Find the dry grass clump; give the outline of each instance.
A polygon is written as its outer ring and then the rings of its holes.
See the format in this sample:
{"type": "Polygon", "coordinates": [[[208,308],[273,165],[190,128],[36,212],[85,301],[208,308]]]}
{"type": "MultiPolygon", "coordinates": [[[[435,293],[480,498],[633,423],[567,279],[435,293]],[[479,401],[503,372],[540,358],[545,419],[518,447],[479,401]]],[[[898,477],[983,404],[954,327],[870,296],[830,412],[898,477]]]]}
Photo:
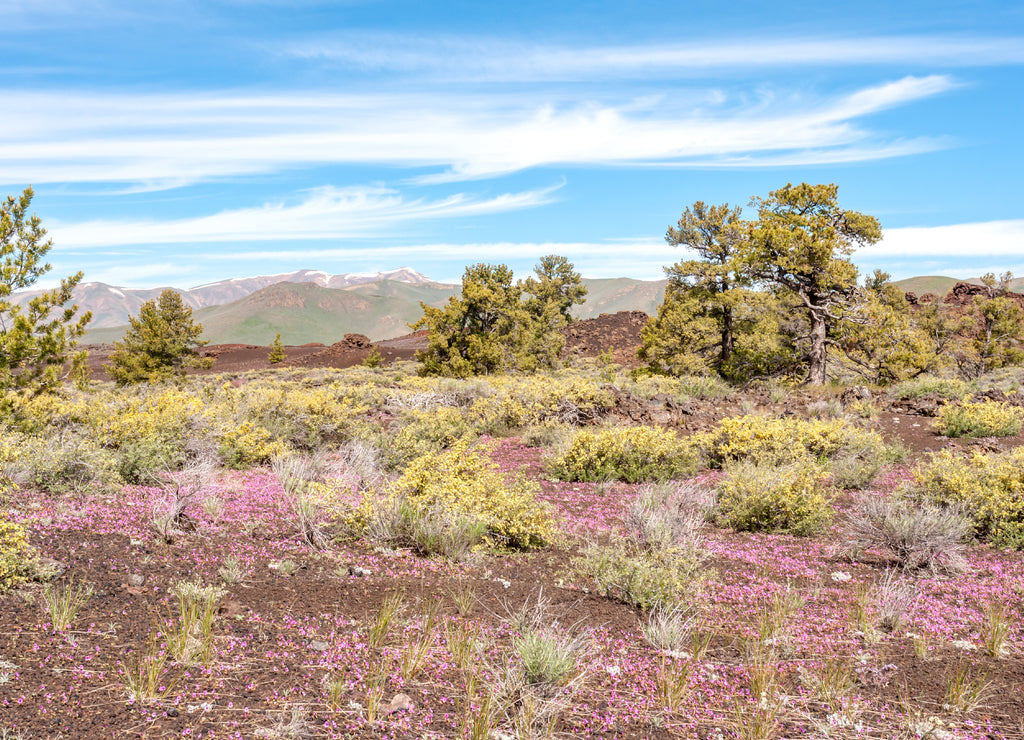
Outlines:
{"type": "Polygon", "coordinates": [[[906,570],[927,570],[931,572],[964,573],[968,568],[965,556],[965,541],[971,530],[970,521],[954,509],[940,507],[925,503],[920,504],[901,499],[869,497],[859,501],[845,518],[840,533],[841,549],[855,557],[866,551],[877,551],[894,558],[900,568],[906,570]]]}

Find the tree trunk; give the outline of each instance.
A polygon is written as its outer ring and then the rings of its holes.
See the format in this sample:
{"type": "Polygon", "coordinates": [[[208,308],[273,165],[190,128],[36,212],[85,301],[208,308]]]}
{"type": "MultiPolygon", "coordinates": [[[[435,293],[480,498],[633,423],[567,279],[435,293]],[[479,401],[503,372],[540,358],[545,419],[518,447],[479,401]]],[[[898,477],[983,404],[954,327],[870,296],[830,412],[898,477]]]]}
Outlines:
{"type": "Polygon", "coordinates": [[[723,326],[721,336],[721,351],[720,356],[721,366],[725,366],[730,360],[733,348],[733,317],[731,308],[727,307],[723,309],[723,326]]]}
{"type": "Polygon", "coordinates": [[[811,309],[810,314],[811,327],[810,334],[809,372],[807,381],[808,385],[824,385],[826,380],[827,346],[827,329],[826,318],[823,313],[811,309]]]}

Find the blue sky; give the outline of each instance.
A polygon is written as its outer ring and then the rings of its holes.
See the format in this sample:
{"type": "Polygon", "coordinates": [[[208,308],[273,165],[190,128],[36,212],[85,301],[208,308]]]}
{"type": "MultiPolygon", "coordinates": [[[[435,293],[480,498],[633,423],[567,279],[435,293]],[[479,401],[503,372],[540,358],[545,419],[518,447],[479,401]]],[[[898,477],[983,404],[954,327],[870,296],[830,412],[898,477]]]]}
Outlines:
{"type": "Polygon", "coordinates": [[[734,2],[721,6],[683,2],[425,2],[284,0],[174,0],[146,3],[112,0],[5,0],[0,5],[0,78],[5,112],[0,121],[0,194],[35,186],[34,208],[53,236],[53,276],[84,270],[86,279],[133,287],[188,287],[225,278],[306,269],[359,273],[408,265],[438,280],[456,281],[470,262],[503,262],[525,272],[545,253],[566,254],[586,277],[659,278],[663,266],[685,256],[663,243],[664,232],[693,201],[740,204],[790,182],[836,182],[843,206],[876,215],[884,225],[884,241],[854,256],[864,270],[880,267],[895,275],[942,274],[965,277],[1007,269],[1024,276],[1024,145],[1024,2],[734,2]]]}

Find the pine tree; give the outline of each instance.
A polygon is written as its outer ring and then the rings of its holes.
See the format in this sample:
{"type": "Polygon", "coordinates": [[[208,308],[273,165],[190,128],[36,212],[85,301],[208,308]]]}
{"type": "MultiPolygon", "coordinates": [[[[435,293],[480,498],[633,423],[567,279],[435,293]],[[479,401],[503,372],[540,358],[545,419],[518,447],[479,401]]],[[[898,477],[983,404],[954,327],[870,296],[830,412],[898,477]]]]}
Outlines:
{"type": "Polygon", "coordinates": [[[91,317],[88,312],[76,319],[77,306],[69,304],[73,290],[83,277],[81,272],[62,280],[59,287],[34,297],[24,307],[11,300],[12,293],[29,288],[43,275],[51,270],[51,264],[41,262],[52,246],[38,217],[27,215],[34,194],[32,188],[27,188],[18,199],[10,195],[0,206],[0,388],[7,390],[19,389],[30,393],[41,392],[52,388],[59,382],[69,359],[73,368],[83,368],[84,352],[68,358],[91,317]]]}
{"type": "Polygon", "coordinates": [[[271,364],[277,364],[283,362],[286,358],[284,347],[281,339],[281,335],[278,331],[272,343],[270,352],[268,356],[268,362],[271,364]]]}
{"type": "Polygon", "coordinates": [[[201,324],[195,324],[192,319],[192,309],[184,304],[180,294],[172,290],[164,290],[158,299],[149,301],[142,305],[138,316],[130,318],[130,327],[123,341],[116,343],[107,368],[114,380],[120,385],[161,381],[184,376],[188,368],[210,367],[213,358],[200,358],[196,349],[208,343],[200,339],[203,329],[201,324]]]}

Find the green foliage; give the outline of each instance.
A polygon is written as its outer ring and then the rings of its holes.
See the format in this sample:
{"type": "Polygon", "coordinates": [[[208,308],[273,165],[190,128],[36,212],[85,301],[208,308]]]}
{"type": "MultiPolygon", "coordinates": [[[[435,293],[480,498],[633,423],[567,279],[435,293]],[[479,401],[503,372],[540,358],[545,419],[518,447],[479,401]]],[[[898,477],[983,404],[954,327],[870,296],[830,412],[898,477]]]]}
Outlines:
{"type": "Polygon", "coordinates": [[[687,247],[701,259],[681,261],[665,269],[669,282],[658,316],[645,327],[644,342],[639,356],[657,370],[674,374],[702,374],[709,371],[728,376],[737,332],[737,312],[750,298],[749,291],[742,289],[750,283],[737,262],[737,246],[749,227],[740,219],[741,207],[731,208],[727,205],[709,207],[701,200],[683,212],[676,226],[668,229],[665,238],[670,245],[687,247]]]}
{"type": "Polygon", "coordinates": [[[405,472],[392,486],[391,495],[422,511],[446,511],[454,517],[475,519],[485,525],[488,543],[519,549],[542,547],[554,536],[554,523],[548,506],[537,499],[535,486],[518,477],[507,479],[483,451],[470,449],[465,441],[460,441],[444,453],[423,455],[410,463],[405,472]]]}
{"type": "Polygon", "coordinates": [[[428,330],[428,348],[416,355],[423,364],[422,374],[461,377],[518,370],[532,372],[540,368],[556,366],[564,341],[560,330],[567,321],[568,310],[575,303],[581,303],[585,294],[578,275],[564,258],[550,256],[544,258],[535,270],[537,277],[514,283],[512,271],[505,265],[479,264],[467,267],[463,277],[461,296],[452,296],[444,307],[436,308],[423,304],[424,315],[412,328],[428,330]]]}
{"type": "Polygon", "coordinates": [[[61,438],[51,437],[29,437],[23,440],[21,453],[12,467],[13,474],[19,485],[49,492],[56,495],[85,493],[94,486],[108,486],[120,483],[115,457],[107,450],[101,448],[95,442],[72,435],[61,438]]]}
{"type": "Polygon", "coordinates": [[[624,541],[614,540],[608,545],[589,544],[573,562],[573,569],[580,575],[596,582],[596,590],[600,594],[645,611],[688,601],[699,592],[704,578],[698,563],[677,556],[673,553],[660,550],[639,550],[624,541]]]}
{"type": "Polygon", "coordinates": [[[553,255],[545,255],[534,269],[535,277],[528,277],[523,285],[525,291],[530,297],[527,301],[527,309],[536,316],[543,316],[550,305],[567,323],[572,321],[571,310],[574,305],[584,304],[588,290],[582,284],[580,275],[576,273],[573,266],[565,257],[553,255]]]}
{"type": "Polygon", "coordinates": [[[673,431],[652,427],[637,426],[633,427],[612,427],[595,432],[579,431],[567,447],[553,455],[547,462],[547,468],[555,477],[570,481],[598,481],[619,480],[631,483],[685,478],[697,470],[699,456],[690,445],[673,431]]]}
{"type": "Polygon", "coordinates": [[[471,424],[467,413],[463,410],[455,408],[441,408],[430,411],[414,410],[404,415],[402,427],[389,438],[384,446],[386,463],[390,469],[401,469],[417,458],[438,453],[451,448],[460,442],[468,442],[474,440],[477,435],[471,424]]]}
{"type": "Polygon", "coordinates": [[[35,553],[33,549],[28,543],[26,532],[22,526],[16,523],[8,521],[4,514],[0,512],[0,593],[29,578],[33,571],[32,565],[35,553]]]}
{"type": "Polygon", "coordinates": [[[946,450],[930,455],[913,469],[913,481],[904,492],[912,499],[960,510],[970,521],[977,536],[1003,546],[1024,549],[1024,448],[1017,448],[1009,452],[988,455],[975,453],[965,457],[946,450]]]}
{"type": "Polygon", "coordinates": [[[286,359],[286,355],[282,341],[280,332],[278,332],[275,337],[271,345],[271,349],[268,355],[268,362],[271,364],[277,364],[282,362],[286,359]]]}
{"type": "Polygon", "coordinates": [[[385,359],[378,347],[374,345],[362,364],[367,367],[372,368],[382,367],[384,363],[385,359]]]}
{"type": "Polygon", "coordinates": [[[107,368],[114,380],[121,386],[145,382],[157,382],[183,376],[189,367],[210,367],[212,359],[198,357],[197,348],[207,343],[201,340],[202,326],[192,323],[192,309],[184,304],[180,294],[172,290],[164,290],[157,300],[148,301],[141,306],[138,317],[129,317],[130,327],[122,342],[116,343],[107,368]]]}
{"type": "Polygon", "coordinates": [[[375,508],[368,526],[368,534],[373,540],[392,547],[409,549],[418,554],[426,556],[437,555],[453,560],[465,560],[484,539],[487,533],[487,524],[475,517],[453,512],[441,507],[424,508],[411,504],[407,499],[395,498],[380,502],[375,508]]]}
{"type": "Polygon", "coordinates": [[[935,367],[939,360],[932,341],[927,332],[913,320],[903,292],[889,282],[889,275],[877,270],[867,280],[858,302],[850,311],[849,320],[838,322],[834,332],[834,338],[855,371],[877,384],[887,384],[913,377],[935,367]]]}
{"type": "Polygon", "coordinates": [[[931,376],[926,376],[905,381],[894,386],[892,392],[898,399],[916,399],[928,395],[936,395],[951,400],[960,400],[971,394],[972,390],[971,385],[959,379],[953,378],[943,378],[931,376]]]}
{"type": "Polygon", "coordinates": [[[728,468],[725,476],[718,484],[718,516],[723,523],[742,531],[758,531],[783,532],[798,535],[809,535],[821,530],[831,519],[832,511],[825,487],[826,472],[811,460],[803,459],[784,465],[759,464],[747,461],[735,463],[728,468]]]}
{"type": "Polygon", "coordinates": [[[744,271],[753,279],[798,296],[810,324],[809,370],[808,383],[823,384],[826,379],[828,333],[842,313],[852,305],[856,296],[856,268],[848,258],[856,246],[875,243],[881,238],[880,226],[874,217],[839,208],[836,185],[811,185],[803,183],[796,186],[791,184],[770,193],[767,198],[754,198],[752,202],[758,209],[759,219],[750,232],[750,238],[740,243],[740,256],[744,271]]]}
{"type": "Polygon", "coordinates": [[[952,353],[960,371],[968,377],[975,378],[994,369],[1024,363],[1024,311],[1019,303],[1008,296],[1011,273],[1007,272],[997,280],[991,273],[982,277],[987,294],[973,297],[969,312],[955,324],[955,338],[952,344],[952,353]]]}
{"type": "MultiPolygon", "coordinates": [[[[91,316],[88,312],[75,320],[76,305],[69,305],[73,290],[83,277],[81,272],[62,280],[59,287],[33,297],[25,308],[11,301],[11,293],[33,287],[39,278],[51,270],[51,264],[41,262],[53,245],[37,216],[27,216],[34,193],[29,187],[19,197],[9,196],[0,206],[0,389],[25,391],[35,393],[52,389],[59,381],[69,357],[91,316]]],[[[72,368],[83,366],[84,354],[72,358],[72,368]]]]}
{"type": "Polygon", "coordinates": [[[936,431],[948,437],[968,437],[1013,436],[1020,432],[1024,424],[1024,409],[993,401],[984,401],[977,403],[964,403],[947,405],[940,409],[936,422],[936,431]]]}

